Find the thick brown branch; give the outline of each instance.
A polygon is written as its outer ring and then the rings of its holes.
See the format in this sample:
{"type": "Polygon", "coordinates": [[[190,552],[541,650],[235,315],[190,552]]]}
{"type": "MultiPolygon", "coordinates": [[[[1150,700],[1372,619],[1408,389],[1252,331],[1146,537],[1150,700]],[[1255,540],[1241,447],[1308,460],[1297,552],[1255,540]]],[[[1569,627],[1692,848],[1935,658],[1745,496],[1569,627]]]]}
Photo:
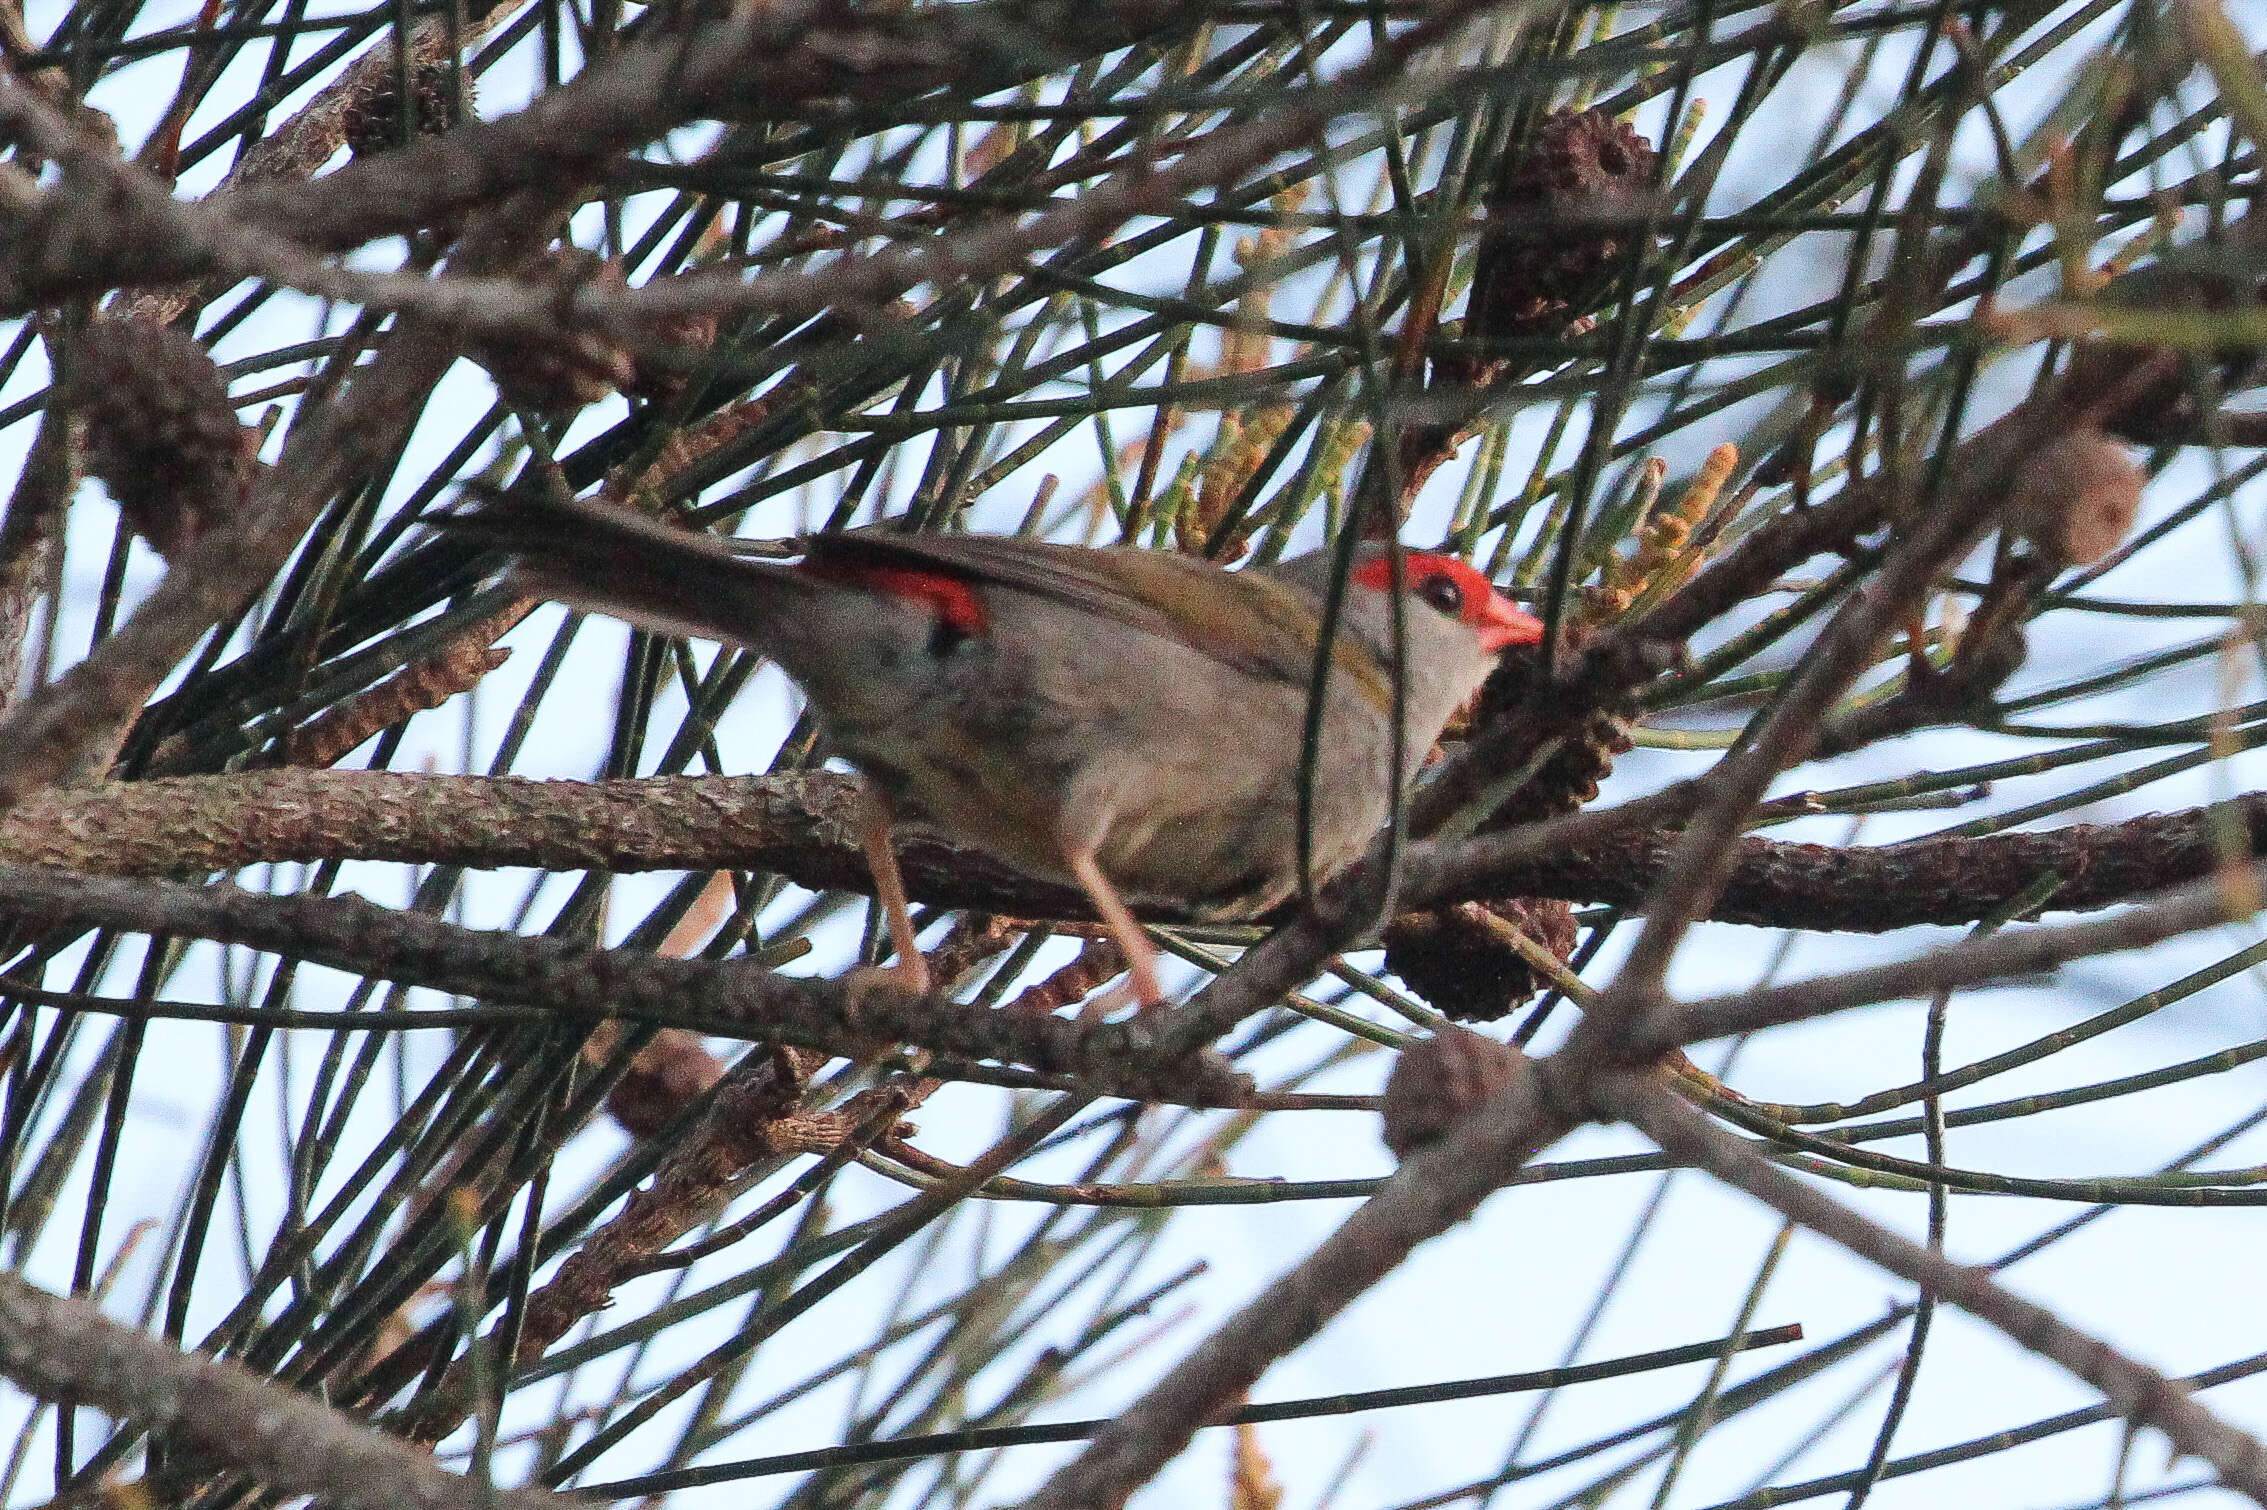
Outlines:
{"type": "Polygon", "coordinates": [[[1183,0],[1107,0],[1100,4],[1007,0],[935,14],[852,11],[800,0],[779,0],[727,21],[629,48],[518,113],[352,164],[313,183],[253,181],[210,197],[192,214],[166,214],[161,205],[56,204],[56,215],[21,227],[0,249],[0,308],[20,310],[93,288],[198,277],[233,265],[230,227],[244,234],[283,237],[316,251],[348,250],[378,237],[419,229],[530,187],[583,181],[614,157],[696,118],[793,118],[815,102],[877,104],[904,100],[949,84],[981,94],[1194,22],[1210,8],[1183,0]],[[172,234],[154,237],[119,234],[154,214],[172,234]]]}
{"type": "Polygon", "coordinates": [[[1249,1096],[1249,1082],[1212,1055],[1185,1057],[1166,1067],[1145,1030],[1117,1023],[1086,1029],[1066,1018],[975,1011],[876,983],[859,990],[835,981],[785,977],[744,961],[680,959],[460,927],[421,914],[396,912],[353,898],[270,896],[228,886],[192,887],[168,882],[106,878],[0,863],[0,914],[240,944],[408,985],[592,1018],[614,1015],[697,1021],[710,1028],[855,1057],[892,1043],[1080,1076],[1099,1094],[1235,1105],[1249,1096]]]}
{"type": "MultiPolygon", "coordinates": [[[[157,780],[42,792],[0,822],[0,851],[23,863],[109,875],[200,875],[264,863],[354,859],[491,868],[509,866],[616,871],[739,869],[771,871],[812,889],[868,891],[871,883],[854,837],[851,780],[827,772],[750,777],[670,777],[588,783],[383,772],[292,770],[157,780]]],[[[2051,904],[2056,911],[2096,909],[2212,874],[2229,832],[2248,833],[2253,854],[2267,855],[2267,799],[2246,798],[2225,809],[2198,809],[2104,824],[1856,849],[1745,838],[1735,845],[1731,878],[1708,916],[1721,922],[1869,933],[1917,925],[1962,925],[1993,914],[2052,873],[2063,881],[2051,904]]],[[[1536,853],[1516,829],[1414,854],[1407,902],[1529,895],[1620,906],[1641,903],[1675,841],[1675,831],[1650,827],[1536,853]]],[[[1026,879],[991,858],[910,828],[900,846],[910,886],[920,902],[1031,917],[1086,916],[1075,891],[1026,879]]],[[[1150,908],[1149,916],[1170,922],[1171,908],[1150,908]]]]}
{"type": "MultiPolygon", "coordinates": [[[[2267,801],[2248,796],[2224,809],[2198,808],[2099,825],[2077,824],[2046,831],[1929,839],[1888,846],[1841,847],[1744,838],[1731,845],[1731,869],[1723,890],[1703,916],[1715,921],[1822,931],[1881,932],[1915,925],[1959,926],[1995,915],[2050,874],[2063,880],[2048,905],[2054,911],[2082,911],[2108,906],[2212,874],[2227,856],[2220,846],[2230,834],[2247,835],[2253,855],[2267,855],[2267,801]]],[[[1492,871],[1486,860],[1491,847],[1508,849],[1516,831],[1497,844],[1495,835],[1470,841],[1458,851],[1475,862],[1473,875],[1459,874],[1443,895],[1460,899],[1484,895],[1535,895],[1636,907],[1667,862],[1676,835],[1650,830],[1492,871]]]]}
{"type": "Polygon", "coordinates": [[[416,1506],[439,1510],[553,1510],[572,1502],[538,1490],[489,1487],[446,1472],[423,1450],[352,1422],[342,1414],[229,1363],[200,1358],[106,1318],[89,1302],[47,1294],[12,1274],[0,1273],[0,1372],[33,1396],[89,1405],[187,1443],[220,1464],[242,1471],[283,1497],[310,1495],[326,1503],[379,1510],[416,1506]]]}
{"type": "MultiPolygon", "coordinates": [[[[23,863],[112,875],[202,874],[273,861],[334,858],[495,867],[633,870],[776,869],[813,888],[854,889],[865,881],[850,808],[855,787],[848,778],[822,773],[746,778],[669,777],[589,783],[378,772],[284,769],[230,776],[169,778],[42,793],[0,824],[0,851],[23,863]]],[[[910,870],[928,881],[962,866],[958,850],[916,842],[906,848],[910,870]]],[[[1005,899],[1014,882],[1000,869],[995,880],[972,876],[966,905],[1005,899]]]]}

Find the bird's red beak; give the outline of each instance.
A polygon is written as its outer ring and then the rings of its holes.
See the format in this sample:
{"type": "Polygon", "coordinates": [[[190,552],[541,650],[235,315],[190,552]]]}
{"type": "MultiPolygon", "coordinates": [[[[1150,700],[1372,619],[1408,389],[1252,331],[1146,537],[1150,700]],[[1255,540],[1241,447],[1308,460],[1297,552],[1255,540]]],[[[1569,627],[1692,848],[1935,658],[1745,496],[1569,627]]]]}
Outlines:
{"type": "Polygon", "coordinates": [[[1499,592],[1491,590],[1489,599],[1481,612],[1478,627],[1483,648],[1492,655],[1513,646],[1527,646],[1540,644],[1545,630],[1542,622],[1499,592]]]}

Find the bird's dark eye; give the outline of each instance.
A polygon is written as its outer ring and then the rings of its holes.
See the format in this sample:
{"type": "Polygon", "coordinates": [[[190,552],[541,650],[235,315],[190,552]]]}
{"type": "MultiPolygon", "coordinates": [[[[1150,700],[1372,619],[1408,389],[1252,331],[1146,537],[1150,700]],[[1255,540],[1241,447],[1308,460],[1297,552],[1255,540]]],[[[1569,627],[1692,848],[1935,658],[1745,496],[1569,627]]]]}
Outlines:
{"type": "Polygon", "coordinates": [[[953,622],[949,617],[941,616],[932,625],[927,644],[927,652],[932,659],[945,660],[970,642],[973,637],[962,627],[953,622]]]}
{"type": "Polygon", "coordinates": [[[1417,591],[1425,602],[1450,618],[1460,617],[1465,605],[1465,595],[1462,586],[1452,576],[1442,573],[1428,576],[1422,580],[1417,591]]]}

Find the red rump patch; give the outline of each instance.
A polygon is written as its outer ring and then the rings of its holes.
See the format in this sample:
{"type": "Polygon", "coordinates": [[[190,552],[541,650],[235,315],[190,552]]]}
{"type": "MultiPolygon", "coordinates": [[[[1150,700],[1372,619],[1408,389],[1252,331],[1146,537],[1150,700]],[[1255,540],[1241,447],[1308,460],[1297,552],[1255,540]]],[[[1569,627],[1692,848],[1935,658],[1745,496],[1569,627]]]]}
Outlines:
{"type": "Polygon", "coordinates": [[[815,578],[844,586],[860,588],[928,606],[942,626],[959,635],[973,637],[987,632],[989,620],[982,602],[970,582],[944,573],[900,566],[806,561],[798,569],[815,578]]]}

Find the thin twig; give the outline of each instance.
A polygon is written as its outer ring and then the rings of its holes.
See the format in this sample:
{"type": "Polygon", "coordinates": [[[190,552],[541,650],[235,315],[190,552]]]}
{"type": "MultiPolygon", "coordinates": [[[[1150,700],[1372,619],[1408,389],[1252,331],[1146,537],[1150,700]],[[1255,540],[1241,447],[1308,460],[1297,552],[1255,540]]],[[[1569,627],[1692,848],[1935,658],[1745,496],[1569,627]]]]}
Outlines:
{"type": "Polygon", "coordinates": [[[1747,991],[1682,1007],[1659,1023],[1660,1033],[1634,1041],[1630,1052],[1642,1058],[1672,1046],[1737,1035],[1865,1005],[2047,971],[2067,962],[2145,947],[2182,934],[2242,920],[2259,908],[2258,891],[2267,873],[2253,869],[2199,882],[2110,916],[2072,924],[2006,931],[1870,969],[1747,991]]]}
{"type": "Polygon", "coordinates": [[[2218,1417],[2172,1380],[2004,1288],[1984,1269],[1963,1265],[1868,1220],[1756,1155],[1738,1139],[1641,1076],[1614,1074],[1601,1077],[1592,1087],[1602,1109],[1633,1123],[1669,1153],[1702,1169],[1874,1265],[1924,1287],[2001,1331],[2013,1341],[2100,1390],[2122,1418],[2163,1431],[2177,1452],[2202,1458],[2214,1467],[2225,1486],[2267,1506],[2267,1446],[2218,1417]]]}

